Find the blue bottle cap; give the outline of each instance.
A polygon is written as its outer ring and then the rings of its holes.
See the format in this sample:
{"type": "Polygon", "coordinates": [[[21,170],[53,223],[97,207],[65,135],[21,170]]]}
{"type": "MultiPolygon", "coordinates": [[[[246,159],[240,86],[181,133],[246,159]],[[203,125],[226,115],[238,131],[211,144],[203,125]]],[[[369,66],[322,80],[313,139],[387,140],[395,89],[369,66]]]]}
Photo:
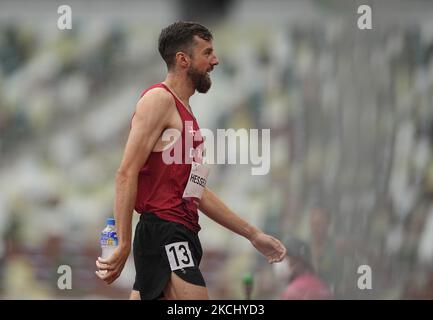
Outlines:
{"type": "Polygon", "coordinates": [[[107,220],[107,224],[110,225],[114,226],[115,224],[115,219],[113,218],[108,218],[107,220]]]}

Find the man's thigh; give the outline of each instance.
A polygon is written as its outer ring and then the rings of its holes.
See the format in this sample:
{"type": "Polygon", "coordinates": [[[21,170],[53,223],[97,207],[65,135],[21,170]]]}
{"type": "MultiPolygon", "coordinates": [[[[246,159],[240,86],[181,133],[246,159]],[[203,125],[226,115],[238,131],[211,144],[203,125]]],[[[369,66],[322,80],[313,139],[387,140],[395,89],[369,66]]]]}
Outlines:
{"type": "Polygon", "coordinates": [[[196,285],[189,283],[182,279],[173,272],[172,271],[170,279],[166,286],[164,290],[164,295],[165,299],[170,300],[209,300],[208,292],[206,287],[202,286],[196,285]]]}

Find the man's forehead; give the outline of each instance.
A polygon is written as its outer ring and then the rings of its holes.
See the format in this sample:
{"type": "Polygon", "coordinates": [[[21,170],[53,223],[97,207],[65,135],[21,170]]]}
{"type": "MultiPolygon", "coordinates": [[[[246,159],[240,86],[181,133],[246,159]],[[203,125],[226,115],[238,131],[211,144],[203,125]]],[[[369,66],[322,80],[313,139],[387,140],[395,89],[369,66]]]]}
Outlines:
{"type": "Polygon", "coordinates": [[[196,35],[194,37],[194,43],[197,48],[203,49],[209,47],[209,48],[213,48],[213,45],[212,40],[206,40],[196,35]]]}

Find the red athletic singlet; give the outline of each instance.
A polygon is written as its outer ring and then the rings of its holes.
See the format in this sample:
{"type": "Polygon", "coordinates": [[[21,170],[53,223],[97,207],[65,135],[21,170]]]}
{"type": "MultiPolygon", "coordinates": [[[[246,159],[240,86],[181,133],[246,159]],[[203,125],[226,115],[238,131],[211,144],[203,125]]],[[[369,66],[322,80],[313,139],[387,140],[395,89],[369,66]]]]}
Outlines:
{"type": "Polygon", "coordinates": [[[139,172],[137,195],[135,206],[135,210],[139,213],[152,212],[162,219],[179,223],[184,225],[197,234],[200,229],[197,208],[198,202],[196,197],[183,198],[185,188],[189,180],[192,164],[192,160],[201,164],[201,157],[203,142],[198,124],[196,120],[183,104],[163,83],[159,83],[150,87],[143,92],[140,97],[153,88],[163,88],[172,94],[177,109],[182,121],[183,127],[181,134],[177,141],[165,151],[159,152],[151,152],[147,161],[139,172]],[[179,144],[181,144],[182,163],[176,163],[166,164],[163,160],[163,154],[169,152],[173,157],[175,150],[180,151],[179,144]]]}

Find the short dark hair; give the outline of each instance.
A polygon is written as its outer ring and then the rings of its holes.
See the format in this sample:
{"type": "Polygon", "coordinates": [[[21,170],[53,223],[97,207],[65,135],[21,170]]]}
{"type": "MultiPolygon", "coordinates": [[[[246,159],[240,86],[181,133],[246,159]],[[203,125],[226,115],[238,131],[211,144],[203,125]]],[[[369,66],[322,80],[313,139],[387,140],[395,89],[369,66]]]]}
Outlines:
{"type": "Polygon", "coordinates": [[[197,36],[205,40],[209,41],[213,39],[212,33],[204,26],[198,23],[179,21],[168,26],[161,31],[158,42],[158,49],[169,70],[174,64],[175,60],[175,56],[178,51],[189,51],[194,40],[194,36],[197,36]]]}

